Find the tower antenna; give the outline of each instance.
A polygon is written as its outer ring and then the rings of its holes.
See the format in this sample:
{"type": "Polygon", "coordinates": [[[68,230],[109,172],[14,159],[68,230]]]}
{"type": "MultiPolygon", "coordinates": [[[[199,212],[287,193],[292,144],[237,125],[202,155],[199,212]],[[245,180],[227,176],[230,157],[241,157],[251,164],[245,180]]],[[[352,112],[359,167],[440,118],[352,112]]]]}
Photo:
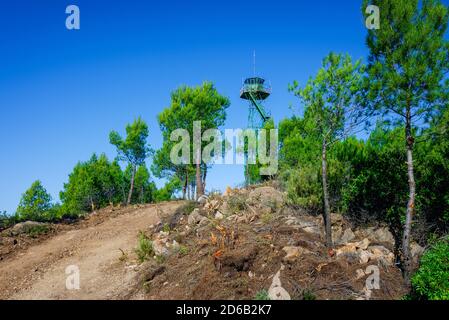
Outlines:
{"type": "Polygon", "coordinates": [[[254,76],[256,76],[256,52],[254,49],[253,54],[253,68],[254,76]]]}

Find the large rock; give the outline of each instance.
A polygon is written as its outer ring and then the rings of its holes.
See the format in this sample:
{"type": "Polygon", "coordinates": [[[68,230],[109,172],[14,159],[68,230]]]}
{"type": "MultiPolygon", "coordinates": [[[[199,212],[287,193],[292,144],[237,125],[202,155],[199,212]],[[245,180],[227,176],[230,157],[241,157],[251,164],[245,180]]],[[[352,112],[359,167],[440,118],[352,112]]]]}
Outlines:
{"type": "Polygon", "coordinates": [[[259,187],[250,192],[246,201],[248,205],[260,206],[269,207],[281,207],[284,203],[284,194],[272,187],[259,187]]]}
{"type": "Polygon", "coordinates": [[[300,229],[307,233],[318,235],[322,235],[322,226],[317,218],[310,216],[287,216],[285,222],[288,225],[294,227],[292,228],[300,229]]]}
{"type": "Polygon", "coordinates": [[[16,236],[21,234],[28,233],[35,228],[49,226],[47,225],[49,224],[32,221],[28,221],[20,223],[19,223],[15,225],[11,228],[10,233],[12,236],[16,236]]]}
{"type": "Polygon", "coordinates": [[[364,230],[361,230],[360,233],[363,236],[367,238],[372,242],[375,243],[386,244],[389,248],[394,248],[395,242],[394,236],[393,235],[389,230],[387,227],[383,227],[377,228],[371,227],[364,230]]]}
{"type": "Polygon", "coordinates": [[[370,260],[379,262],[385,266],[390,266],[394,264],[395,257],[393,253],[389,250],[383,246],[370,246],[368,249],[371,255],[370,260]]]}
{"type": "Polygon", "coordinates": [[[366,250],[369,245],[369,240],[365,238],[361,241],[354,243],[349,243],[342,247],[336,250],[335,253],[337,258],[343,257],[347,259],[347,260],[351,262],[366,263],[368,262],[370,257],[370,253],[366,250]]]}
{"type": "Polygon", "coordinates": [[[197,208],[195,208],[190,214],[188,217],[188,224],[191,225],[197,224],[201,221],[203,217],[200,213],[199,209],[197,208]]]}
{"type": "Polygon", "coordinates": [[[351,229],[349,228],[348,227],[337,241],[338,244],[345,244],[355,239],[355,235],[351,229]]]}
{"type": "Polygon", "coordinates": [[[370,241],[366,238],[362,239],[364,240],[354,243],[354,245],[359,249],[366,250],[368,247],[370,243],[370,241]]]}

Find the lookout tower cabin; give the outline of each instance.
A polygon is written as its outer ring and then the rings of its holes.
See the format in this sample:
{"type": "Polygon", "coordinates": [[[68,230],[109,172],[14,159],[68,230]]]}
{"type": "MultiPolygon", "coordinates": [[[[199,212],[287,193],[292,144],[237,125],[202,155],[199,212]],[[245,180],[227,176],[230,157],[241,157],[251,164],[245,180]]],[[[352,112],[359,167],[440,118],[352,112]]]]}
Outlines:
{"type": "Polygon", "coordinates": [[[268,115],[263,106],[263,101],[269,97],[271,93],[271,87],[266,85],[265,84],[265,79],[258,77],[251,77],[244,80],[243,85],[240,91],[240,98],[249,101],[249,105],[248,126],[251,128],[261,128],[270,118],[269,113],[268,115]]]}
{"type": "Polygon", "coordinates": [[[248,100],[254,100],[252,99],[261,100],[265,100],[271,93],[271,88],[265,85],[265,79],[258,77],[251,77],[244,80],[243,85],[240,92],[240,98],[248,100]]]}

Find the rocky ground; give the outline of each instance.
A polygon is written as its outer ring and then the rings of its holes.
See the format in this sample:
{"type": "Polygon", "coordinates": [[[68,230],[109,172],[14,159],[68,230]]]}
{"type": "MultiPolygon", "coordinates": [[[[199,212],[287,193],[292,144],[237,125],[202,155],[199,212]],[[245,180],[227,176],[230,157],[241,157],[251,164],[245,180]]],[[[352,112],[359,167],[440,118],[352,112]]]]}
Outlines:
{"type": "MultiPolygon", "coordinates": [[[[236,190],[228,189],[224,195],[215,195],[201,199],[202,203],[189,214],[179,212],[155,226],[147,233],[153,242],[155,259],[150,259],[141,266],[140,279],[147,299],[252,299],[256,298],[285,299],[399,299],[407,292],[394,255],[394,238],[385,226],[374,226],[363,229],[355,229],[340,215],[332,214],[332,226],[336,248],[329,251],[324,245],[322,217],[308,215],[286,205],[283,193],[270,186],[236,190]],[[370,280],[378,270],[379,276],[379,286],[370,280]]],[[[420,247],[414,244],[413,251],[416,261],[420,253],[420,247]]]]}
{"type": "MultiPolygon", "coordinates": [[[[5,299],[321,299],[399,299],[407,292],[394,253],[394,238],[385,226],[377,225],[365,228],[355,228],[340,215],[332,214],[332,224],[335,246],[331,251],[324,246],[322,217],[309,215],[286,204],[284,194],[271,185],[244,189],[229,189],[222,195],[215,194],[200,198],[199,203],[178,201],[155,205],[107,208],[89,216],[85,219],[71,224],[45,225],[24,222],[0,233],[0,298],[5,299]],[[65,268],[69,265],[78,265],[81,273],[81,289],[73,291],[67,291],[65,268]],[[138,258],[139,237],[151,240],[152,250],[143,260],[138,258]],[[378,273],[379,282],[374,282],[378,273]]],[[[414,243],[412,250],[416,262],[423,249],[414,243]]]]}

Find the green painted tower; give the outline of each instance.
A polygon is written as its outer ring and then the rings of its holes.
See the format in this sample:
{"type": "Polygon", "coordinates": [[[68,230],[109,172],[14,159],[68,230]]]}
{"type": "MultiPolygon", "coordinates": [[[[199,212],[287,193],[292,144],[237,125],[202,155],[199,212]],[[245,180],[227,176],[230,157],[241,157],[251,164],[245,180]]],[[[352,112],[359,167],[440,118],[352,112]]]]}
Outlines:
{"type": "Polygon", "coordinates": [[[255,76],[254,77],[248,78],[244,80],[243,85],[240,91],[240,98],[249,101],[248,127],[256,129],[262,128],[266,121],[270,120],[270,115],[266,111],[263,105],[263,101],[269,97],[271,93],[271,87],[265,84],[265,79],[255,76]]]}

